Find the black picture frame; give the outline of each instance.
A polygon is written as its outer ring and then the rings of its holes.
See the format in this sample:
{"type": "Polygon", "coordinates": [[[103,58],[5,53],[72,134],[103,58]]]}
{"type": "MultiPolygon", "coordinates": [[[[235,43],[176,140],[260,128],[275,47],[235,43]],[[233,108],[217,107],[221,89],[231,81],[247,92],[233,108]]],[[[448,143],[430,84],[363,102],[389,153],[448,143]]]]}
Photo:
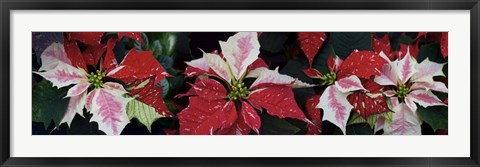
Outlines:
{"type": "Polygon", "coordinates": [[[478,84],[480,71],[479,70],[479,15],[480,5],[478,0],[257,0],[233,0],[229,1],[215,0],[164,0],[158,1],[148,0],[38,0],[1,0],[1,20],[0,25],[1,37],[0,75],[1,79],[0,86],[0,104],[1,108],[0,117],[0,166],[212,166],[216,165],[221,166],[445,166],[480,166],[479,145],[479,93],[478,84]],[[251,158],[43,158],[39,157],[33,158],[23,158],[11,157],[10,152],[10,106],[10,79],[11,75],[10,66],[10,10],[90,10],[92,9],[111,10],[177,10],[181,9],[186,10],[237,10],[241,9],[254,10],[273,10],[277,9],[296,10],[345,10],[349,9],[364,10],[470,10],[470,45],[471,73],[470,130],[470,157],[460,158],[434,158],[430,157],[400,158],[263,158],[259,157],[251,158]]]}

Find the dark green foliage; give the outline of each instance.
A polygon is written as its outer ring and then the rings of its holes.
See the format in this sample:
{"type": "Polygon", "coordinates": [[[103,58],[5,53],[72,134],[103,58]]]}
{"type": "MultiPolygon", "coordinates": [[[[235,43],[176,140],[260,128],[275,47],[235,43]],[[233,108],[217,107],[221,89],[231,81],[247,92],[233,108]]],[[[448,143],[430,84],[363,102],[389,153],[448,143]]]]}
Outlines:
{"type": "Polygon", "coordinates": [[[53,87],[52,83],[46,80],[42,80],[36,84],[33,88],[32,95],[32,120],[36,122],[43,122],[46,128],[51,121],[57,126],[58,126],[66,111],[69,102],[69,98],[64,98],[68,91],[69,87],[65,87],[57,90],[57,87],[53,87]]]}
{"type": "Polygon", "coordinates": [[[417,113],[420,117],[420,118],[431,126],[433,130],[446,129],[448,129],[448,108],[445,106],[433,106],[425,108],[421,106],[417,105],[418,106],[417,113]]]}
{"type": "Polygon", "coordinates": [[[426,59],[428,57],[430,61],[438,63],[446,63],[447,61],[442,55],[440,49],[440,44],[438,43],[431,43],[433,44],[428,44],[421,46],[420,47],[418,55],[417,60],[419,63],[426,59]]]}
{"type": "Polygon", "coordinates": [[[261,34],[259,38],[259,42],[262,50],[263,50],[274,53],[282,51],[285,49],[284,45],[288,38],[288,36],[286,33],[280,32],[265,32],[261,34]]]}
{"type": "Polygon", "coordinates": [[[364,123],[360,124],[355,124],[348,126],[347,127],[346,131],[347,135],[374,135],[373,130],[368,124],[364,123]]]}
{"type": "Polygon", "coordinates": [[[262,125],[260,129],[260,134],[269,135],[291,135],[295,134],[301,130],[287,121],[274,116],[272,116],[265,114],[261,114],[261,117],[262,125]]]}
{"type": "Polygon", "coordinates": [[[359,50],[371,50],[372,46],[372,44],[371,33],[367,32],[333,32],[329,34],[332,42],[335,53],[343,59],[345,59],[352,51],[356,49],[359,50]]]}

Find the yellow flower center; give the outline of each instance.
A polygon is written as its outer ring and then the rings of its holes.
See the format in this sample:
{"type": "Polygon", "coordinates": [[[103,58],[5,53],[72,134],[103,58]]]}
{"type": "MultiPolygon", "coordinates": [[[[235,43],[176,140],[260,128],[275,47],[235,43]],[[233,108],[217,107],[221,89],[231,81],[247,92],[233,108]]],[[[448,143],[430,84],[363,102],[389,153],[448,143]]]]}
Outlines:
{"type": "Polygon", "coordinates": [[[321,79],[323,84],[326,85],[333,85],[335,83],[336,77],[336,73],[333,71],[330,72],[320,78],[321,79]]]}
{"type": "Polygon", "coordinates": [[[243,82],[239,81],[240,82],[234,81],[233,80],[232,87],[232,88],[229,94],[228,95],[229,99],[232,100],[246,99],[250,92],[246,86],[245,86],[243,82]]]}
{"type": "Polygon", "coordinates": [[[408,85],[403,84],[400,84],[397,88],[396,93],[397,96],[402,98],[407,96],[410,91],[410,88],[406,86],[408,85]]]}
{"type": "Polygon", "coordinates": [[[87,75],[89,82],[90,83],[96,87],[97,88],[102,88],[103,84],[103,80],[102,82],[103,77],[105,77],[106,73],[100,70],[97,70],[96,73],[92,72],[89,74],[87,74],[87,75]]]}

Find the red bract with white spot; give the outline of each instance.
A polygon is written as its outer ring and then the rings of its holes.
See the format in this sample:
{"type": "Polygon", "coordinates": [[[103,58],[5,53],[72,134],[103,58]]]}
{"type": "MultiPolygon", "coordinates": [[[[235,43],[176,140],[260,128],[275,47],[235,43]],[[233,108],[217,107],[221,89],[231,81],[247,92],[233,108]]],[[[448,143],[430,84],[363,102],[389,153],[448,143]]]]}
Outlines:
{"type": "Polygon", "coordinates": [[[394,58],[392,52],[393,54],[393,50],[390,43],[390,38],[388,34],[386,34],[381,38],[372,38],[372,49],[377,53],[379,53],[383,51],[392,61],[394,58]]]}
{"type": "Polygon", "coordinates": [[[133,97],[137,100],[154,108],[157,113],[162,117],[171,117],[173,116],[169,109],[168,109],[162,96],[163,88],[163,87],[157,85],[154,81],[155,81],[157,77],[153,76],[148,78],[135,80],[134,81],[129,83],[128,85],[130,88],[129,95],[133,97]]]}
{"type": "Polygon", "coordinates": [[[257,33],[253,32],[239,32],[225,41],[220,41],[222,54],[212,53],[204,53],[202,58],[187,62],[188,67],[185,72],[187,76],[199,76],[196,82],[192,84],[193,92],[191,91],[185,95],[189,96],[189,106],[180,112],[178,115],[180,126],[180,134],[237,134],[242,135],[249,134],[252,129],[258,135],[261,123],[259,114],[264,108],[269,115],[276,116],[280,118],[292,118],[301,120],[306,122],[310,122],[297,105],[293,96],[292,87],[305,87],[312,86],[289,76],[280,74],[277,70],[269,70],[264,62],[258,57],[260,45],[258,41],[257,33]],[[244,78],[253,78],[256,80],[249,86],[244,83],[244,78]]]}
{"type": "MultiPolygon", "coordinates": [[[[165,71],[149,52],[138,52],[133,48],[119,65],[112,50],[117,40],[116,38],[110,38],[106,45],[100,43],[103,33],[89,33],[67,33],[67,37],[64,44],[58,43],[53,43],[41,54],[42,66],[36,73],[48,80],[55,86],[59,88],[71,85],[75,85],[68,90],[66,97],[70,97],[70,101],[66,112],[61,122],[66,122],[69,126],[76,113],[83,115],[82,111],[84,107],[93,114],[91,121],[96,121],[99,125],[99,129],[110,135],[118,135],[129,121],[126,112],[126,105],[132,98],[123,96],[128,93],[120,83],[112,82],[108,81],[108,78],[123,80],[126,84],[141,79],[146,79],[151,78],[152,81],[150,85],[145,83],[141,88],[143,88],[147,85],[152,88],[153,83],[157,83],[167,75],[165,71]],[[77,45],[77,41],[84,43],[87,48],[82,53],[77,45]],[[98,63],[101,66],[95,71],[88,73],[88,66],[96,67],[98,63]],[[105,58],[101,58],[106,49],[105,58]],[[92,91],[88,92],[90,87],[94,87],[92,91]],[[131,59],[134,55],[135,60],[131,59]]],[[[149,98],[142,96],[139,85],[132,85],[137,86],[134,92],[129,95],[138,95],[139,101],[143,101],[147,104],[156,104],[156,102],[148,102],[149,98]]],[[[166,108],[162,102],[163,106],[155,105],[159,108],[166,108]]],[[[155,92],[151,88],[147,92],[155,92]]]]}
{"type": "MultiPolygon", "coordinates": [[[[304,71],[309,77],[320,79],[323,83],[328,86],[320,97],[319,103],[315,107],[323,110],[323,120],[329,121],[341,129],[345,135],[346,131],[346,125],[352,109],[360,113],[361,116],[366,117],[378,112],[372,112],[371,108],[373,108],[386,111],[386,101],[380,99],[381,93],[374,88],[379,88],[370,86],[368,90],[363,86],[364,82],[368,84],[368,80],[371,77],[379,74],[379,69],[386,63],[377,53],[369,51],[362,51],[354,50],[344,61],[336,56],[330,56],[327,62],[328,68],[330,72],[326,74],[322,74],[315,69],[311,68],[304,71]]],[[[308,131],[314,131],[312,126],[308,131]]],[[[315,110],[310,111],[315,112],[315,110]]]]}
{"type": "Polygon", "coordinates": [[[361,117],[366,118],[373,115],[388,112],[388,109],[385,98],[382,95],[381,91],[383,87],[372,80],[374,79],[360,79],[366,91],[355,91],[346,98],[353,106],[354,111],[360,114],[361,117]]]}
{"type": "Polygon", "coordinates": [[[339,68],[337,76],[338,78],[342,78],[354,75],[360,78],[367,79],[374,75],[378,75],[379,73],[379,69],[386,63],[377,53],[369,51],[362,51],[354,50],[343,62],[339,68]]]}
{"type": "Polygon", "coordinates": [[[306,134],[311,135],[317,135],[322,133],[322,127],[323,123],[321,117],[322,119],[322,110],[315,107],[319,104],[320,100],[320,95],[313,95],[306,99],[305,105],[307,112],[308,116],[312,122],[313,123],[308,125],[308,130],[306,134]]]}
{"type": "Polygon", "coordinates": [[[401,59],[393,61],[390,61],[385,54],[381,53],[380,54],[388,63],[381,68],[381,75],[375,77],[374,81],[379,84],[385,86],[391,86],[395,88],[392,90],[387,90],[383,93],[392,100],[392,98],[400,100],[401,104],[397,107],[393,106],[393,111],[395,112],[392,123],[386,123],[384,128],[385,134],[421,134],[420,127],[421,122],[417,121],[411,121],[412,119],[416,120],[420,118],[415,113],[417,109],[417,104],[423,107],[445,105],[441,100],[431,92],[434,91],[447,93],[448,89],[444,83],[432,80],[434,76],[444,76],[442,69],[445,64],[440,64],[432,62],[427,58],[419,64],[410,54],[408,49],[406,55],[401,59]],[[407,121],[409,124],[402,123],[398,123],[398,121],[403,122],[407,121]],[[413,126],[412,123],[418,123],[413,126]]]}
{"type": "Polygon", "coordinates": [[[305,54],[308,60],[310,67],[312,66],[312,63],[318,51],[321,47],[323,43],[327,38],[326,34],[323,32],[299,32],[298,35],[298,39],[300,43],[301,48],[305,54]]]}

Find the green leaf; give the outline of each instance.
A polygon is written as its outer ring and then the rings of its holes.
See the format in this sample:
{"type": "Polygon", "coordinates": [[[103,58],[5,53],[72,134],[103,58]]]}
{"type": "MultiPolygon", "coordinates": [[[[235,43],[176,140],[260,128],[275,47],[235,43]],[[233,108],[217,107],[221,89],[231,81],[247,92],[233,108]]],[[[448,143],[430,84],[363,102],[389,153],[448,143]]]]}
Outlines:
{"type": "Polygon", "coordinates": [[[174,56],[178,56],[191,57],[190,42],[190,38],[188,37],[189,33],[179,32],[148,32],[150,33],[146,33],[150,42],[150,45],[148,49],[154,52],[155,57],[162,56],[167,56],[171,57],[174,56]]]}
{"type": "Polygon", "coordinates": [[[163,80],[159,83],[158,83],[162,88],[162,98],[165,98],[163,99],[167,98],[169,90],[171,89],[170,86],[168,79],[169,78],[167,78],[163,80]]]}
{"type": "Polygon", "coordinates": [[[159,125],[158,127],[160,127],[170,129],[178,129],[179,127],[178,119],[177,118],[169,117],[164,117],[159,119],[154,123],[155,125],[155,123],[159,125]]]}
{"type": "MultiPolygon", "coordinates": [[[[317,54],[313,62],[312,66],[316,69],[323,74],[325,74],[329,72],[327,62],[328,58],[332,55],[335,55],[335,53],[333,49],[333,46],[331,41],[327,41],[329,42],[324,43],[322,47],[317,54]]],[[[309,65],[307,64],[306,64],[307,66],[309,65]]]]}
{"type": "Polygon", "coordinates": [[[50,135],[104,135],[106,134],[102,131],[98,129],[98,123],[96,122],[90,122],[90,120],[93,115],[92,113],[88,112],[84,108],[83,113],[83,117],[76,113],[69,127],[66,123],[62,123],[57,129],[51,130],[50,135]]]}
{"type": "Polygon", "coordinates": [[[149,41],[150,45],[146,49],[152,51],[153,55],[157,58],[161,55],[166,56],[173,56],[174,51],[176,46],[177,36],[175,35],[179,33],[165,32],[149,32],[151,33],[146,33],[146,37],[149,41]]]}
{"type": "Polygon", "coordinates": [[[66,111],[69,103],[70,98],[64,98],[66,95],[70,87],[66,87],[59,89],[53,86],[51,82],[46,80],[42,80],[36,84],[33,88],[32,93],[32,120],[36,122],[43,122],[45,127],[49,127],[48,126],[52,120],[57,128],[66,111]]]}
{"type": "Polygon", "coordinates": [[[387,112],[382,114],[385,114],[383,115],[386,121],[388,122],[392,122],[393,120],[393,112],[387,112]]]}
{"type": "Polygon", "coordinates": [[[402,34],[402,32],[388,32],[388,34],[390,38],[390,39],[394,39],[400,37],[402,34]]]}
{"type": "Polygon", "coordinates": [[[375,125],[379,118],[383,117],[382,112],[382,114],[378,114],[372,115],[368,117],[367,118],[367,122],[369,126],[373,129],[375,126],[375,125]]]}
{"type": "Polygon", "coordinates": [[[173,101],[169,100],[167,100],[166,99],[165,104],[167,107],[167,108],[171,113],[176,114],[179,112],[180,112],[180,110],[176,108],[174,104],[173,105],[173,101]]]}
{"type": "Polygon", "coordinates": [[[174,45],[174,49],[171,54],[172,56],[187,57],[191,57],[191,53],[190,42],[189,33],[181,32],[176,32],[175,34],[174,32],[175,38],[174,45]]]}
{"type": "Polygon", "coordinates": [[[141,33],[142,39],[144,43],[145,48],[149,48],[150,44],[150,42],[148,36],[147,37],[146,33],[143,32],[141,33]]]}
{"type": "Polygon", "coordinates": [[[160,57],[160,56],[162,53],[163,49],[162,45],[161,45],[159,40],[155,40],[153,43],[153,45],[148,49],[152,51],[152,53],[156,58],[160,57]]]}
{"type": "Polygon", "coordinates": [[[420,118],[431,126],[434,130],[443,129],[448,129],[448,107],[446,106],[433,106],[425,108],[419,105],[416,106],[418,106],[417,113],[420,117],[420,118]]]}
{"type": "Polygon", "coordinates": [[[447,63],[447,60],[444,58],[443,57],[440,50],[440,44],[438,43],[431,43],[433,44],[429,44],[423,45],[420,47],[417,59],[418,62],[420,63],[428,57],[430,61],[438,63],[447,63]]]}
{"type": "Polygon", "coordinates": [[[349,120],[347,124],[347,126],[350,125],[355,124],[366,123],[367,121],[356,112],[352,112],[349,120]]]}
{"type": "Polygon", "coordinates": [[[159,56],[157,59],[160,64],[166,69],[168,68],[172,68],[173,66],[174,61],[173,60],[171,57],[163,56],[159,56]]]}
{"type": "MultiPolygon", "coordinates": [[[[358,124],[347,125],[346,130],[346,135],[374,135],[373,130],[367,123],[356,123],[358,124]]],[[[334,134],[332,135],[344,135],[341,129],[336,126],[335,125],[332,133],[334,134]]]]}
{"type": "Polygon", "coordinates": [[[361,124],[356,124],[348,126],[347,125],[346,134],[349,135],[374,135],[372,128],[367,124],[363,123],[361,124]]]}
{"type": "Polygon", "coordinates": [[[259,41],[261,48],[262,49],[269,52],[276,53],[284,50],[285,49],[284,45],[288,38],[287,34],[282,32],[263,32],[259,37],[259,41]]]}
{"type": "Polygon", "coordinates": [[[333,45],[335,53],[343,59],[345,59],[352,51],[356,49],[361,50],[371,50],[372,46],[372,42],[371,35],[369,32],[332,32],[330,37],[333,43],[333,45]]]}
{"type": "Polygon", "coordinates": [[[157,60],[169,74],[173,75],[177,75],[179,73],[173,68],[174,62],[174,61],[172,57],[166,56],[159,56],[158,55],[157,60]]]}
{"type": "Polygon", "coordinates": [[[417,37],[418,33],[419,32],[406,32],[405,35],[412,39],[412,40],[417,37]]]}
{"type": "Polygon", "coordinates": [[[443,101],[448,98],[448,93],[439,92],[433,91],[431,92],[436,96],[442,101],[443,101]]]}
{"type": "Polygon", "coordinates": [[[448,77],[448,64],[444,65],[444,66],[442,70],[445,75],[445,77],[449,78],[448,77]]]}
{"type": "Polygon", "coordinates": [[[388,111],[389,112],[386,112],[378,114],[372,115],[367,118],[367,122],[373,130],[373,127],[374,129],[376,123],[378,119],[384,117],[387,122],[391,122],[393,118],[393,113],[388,111]]]}
{"type": "Polygon", "coordinates": [[[382,117],[386,119],[387,121],[391,122],[392,118],[392,112],[386,112],[378,114],[375,114],[368,117],[366,119],[362,117],[356,112],[352,112],[352,115],[347,125],[359,124],[363,123],[367,123],[370,127],[372,129],[374,128],[376,123],[378,119],[382,117]]]}
{"type": "Polygon", "coordinates": [[[159,84],[163,87],[162,96],[165,100],[167,98],[174,93],[175,93],[175,90],[181,87],[183,87],[182,86],[184,82],[184,76],[180,75],[180,76],[173,77],[169,77],[161,81],[159,84]]]}
{"type": "Polygon", "coordinates": [[[409,36],[400,36],[396,38],[394,38],[391,40],[391,45],[394,50],[399,50],[400,48],[400,44],[411,45],[413,41],[413,39],[409,36]]]}
{"type": "Polygon", "coordinates": [[[151,132],[151,126],[154,121],[162,117],[154,110],[156,109],[152,107],[135,99],[133,99],[127,104],[126,108],[129,119],[135,118],[141,123],[146,126],[149,131],[151,132]]]}
{"type": "Polygon", "coordinates": [[[261,114],[261,122],[262,124],[260,130],[260,134],[269,135],[291,135],[295,134],[301,130],[287,121],[274,116],[267,115],[265,114],[261,114]]]}
{"type": "Polygon", "coordinates": [[[149,49],[150,47],[150,42],[147,35],[146,34],[142,32],[141,34],[143,42],[143,46],[141,42],[136,40],[130,39],[128,40],[133,41],[134,45],[137,50],[137,51],[144,50],[151,50],[149,49]]]}

